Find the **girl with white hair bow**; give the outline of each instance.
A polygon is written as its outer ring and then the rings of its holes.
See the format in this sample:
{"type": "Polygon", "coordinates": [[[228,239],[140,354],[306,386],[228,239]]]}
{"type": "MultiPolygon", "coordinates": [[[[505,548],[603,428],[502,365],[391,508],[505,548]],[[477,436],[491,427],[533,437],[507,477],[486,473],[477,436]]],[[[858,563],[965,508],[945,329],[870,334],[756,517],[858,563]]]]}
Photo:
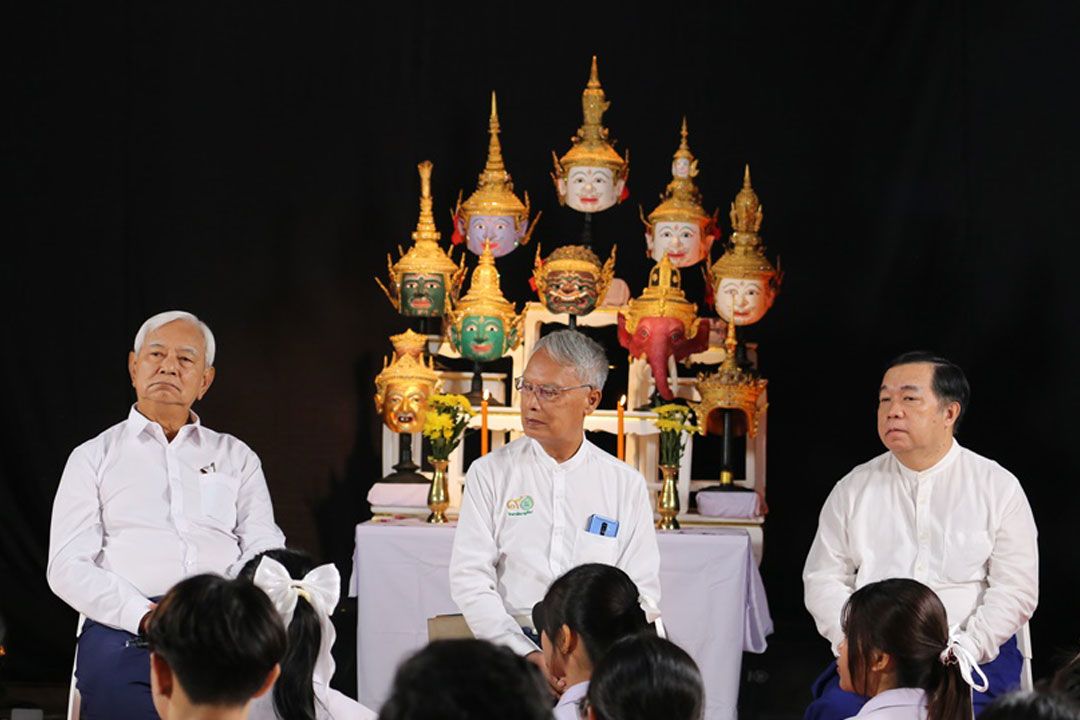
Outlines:
{"type": "Polygon", "coordinates": [[[376,717],[375,713],[329,686],[335,667],[331,651],[336,635],[331,619],[340,595],[340,575],[333,564],[315,567],[311,558],[302,552],[286,549],[262,552],[246,564],[241,573],[268,595],[286,627],[288,642],[286,654],[281,663],[281,675],[270,692],[252,702],[249,720],[368,720],[376,717]]]}
{"type": "Polygon", "coordinates": [[[841,615],[845,637],[839,648],[838,668],[840,689],[870,698],[855,717],[877,720],[962,720],[973,718],[972,689],[985,693],[989,686],[988,680],[974,657],[950,631],[944,606],[932,589],[912,579],[894,578],[871,583],[857,590],[849,598],[841,615]]]}

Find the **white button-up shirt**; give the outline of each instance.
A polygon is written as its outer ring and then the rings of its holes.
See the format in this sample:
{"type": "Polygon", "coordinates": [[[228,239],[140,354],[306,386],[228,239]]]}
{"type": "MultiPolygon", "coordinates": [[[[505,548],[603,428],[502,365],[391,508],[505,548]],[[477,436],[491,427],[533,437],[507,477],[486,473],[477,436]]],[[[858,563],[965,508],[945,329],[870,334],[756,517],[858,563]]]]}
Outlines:
{"type": "Polygon", "coordinates": [[[193,422],[183,425],[170,443],[160,426],[132,408],[127,419],[75,449],[69,457],[55,497],[51,525],[47,576],[51,589],[69,605],[99,623],[137,633],[139,621],[150,608],[149,598],[161,595],[182,578],[205,572],[235,574],[246,560],[261,551],[284,546],[285,537],[274,522],[272,506],[259,459],[253,451],[235,437],[205,428],[193,413],[193,422]]]}
{"type": "Polygon", "coordinates": [[[914,578],[933,589],[944,603],[951,626],[959,631],[961,643],[983,663],[995,658],[1001,645],[1029,619],[1038,602],[1037,531],[1028,501],[1016,477],[996,463],[960,446],[956,441],[937,464],[921,473],[908,469],[889,451],[854,469],[834,487],[821,512],[818,529],[803,571],[806,606],[813,616],[819,632],[831,642],[835,653],[843,637],[840,621],[843,605],[854,590],[876,581],[896,577],[914,578]]]}
{"type": "Polygon", "coordinates": [[[508,646],[522,656],[538,649],[524,636],[513,615],[528,614],[553,581],[577,565],[595,562],[618,566],[636,583],[641,594],[656,606],[660,599],[659,552],[647,487],[642,474],[585,440],[573,458],[558,464],[537,441],[524,436],[475,461],[468,470],[450,565],[450,591],[475,636],[508,646]],[[595,513],[620,523],[615,538],[586,532],[587,519],[595,513]]]}

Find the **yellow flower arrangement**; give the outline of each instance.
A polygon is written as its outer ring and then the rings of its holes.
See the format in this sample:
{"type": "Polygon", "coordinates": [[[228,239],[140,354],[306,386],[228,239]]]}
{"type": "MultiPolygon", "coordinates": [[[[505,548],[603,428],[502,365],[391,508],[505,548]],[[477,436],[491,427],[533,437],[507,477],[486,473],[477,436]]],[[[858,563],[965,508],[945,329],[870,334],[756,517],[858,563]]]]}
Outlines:
{"type": "Polygon", "coordinates": [[[687,406],[673,403],[669,403],[652,409],[658,417],[652,421],[660,431],[660,456],[659,460],[661,465],[679,466],[685,449],[685,443],[682,439],[683,432],[703,434],[704,430],[696,421],[693,411],[687,406]]]}
{"type": "Polygon", "coordinates": [[[469,420],[474,414],[471,405],[464,396],[453,394],[435,394],[429,398],[427,412],[422,433],[431,443],[431,457],[436,460],[447,460],[459,443],[465,431],[469,420]]]}

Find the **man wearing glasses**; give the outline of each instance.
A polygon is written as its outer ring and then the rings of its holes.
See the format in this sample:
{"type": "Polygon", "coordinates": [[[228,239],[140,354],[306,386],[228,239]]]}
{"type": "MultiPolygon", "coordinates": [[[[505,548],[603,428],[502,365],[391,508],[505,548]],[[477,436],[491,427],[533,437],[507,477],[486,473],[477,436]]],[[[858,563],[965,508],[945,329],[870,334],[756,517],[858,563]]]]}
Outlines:
{"type": "Polygon", "coordinates": [[[593,445],[584,436],[584,418],[597,408],[609,366],[602,346],[579,332],[564,329],[543,337],[536,345],[522,376],[515,381],[520,393],[524,436],[475,461],[468,470],[450,566],[451,593],[475,637],[507,646],[541,667],[556,693],[566,688],[563,678],[550,676],[536,640],[527,636],[515,616],[527,615],[556,578],[580,564],[598,562],[622,568],[637,584],[645,607],[656,607],[660,597],[659,556],[650,501],[644,478],[633,468],[593,445]]]}

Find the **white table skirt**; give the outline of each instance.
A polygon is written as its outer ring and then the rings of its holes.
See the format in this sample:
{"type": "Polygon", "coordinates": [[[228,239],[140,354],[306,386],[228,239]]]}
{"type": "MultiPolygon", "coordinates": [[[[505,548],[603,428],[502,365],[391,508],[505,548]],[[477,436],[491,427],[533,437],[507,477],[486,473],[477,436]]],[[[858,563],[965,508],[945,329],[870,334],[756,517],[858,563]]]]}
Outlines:
{"type": "MultiPolygon", "coordinates": [[[[700,666],[706,687],[706,719],[735,719],[743,651],[763,653],[772,625],[762,581],[752,557],[749,538],[743,529],[695,529],[657,533],[661,556],[662,615],[670,638],[684,648],[700,666]]],[[[396,668],[406,657],[427,643],[427,618],[460,612],[450,596],[448,572],[454,525],[432,526],[415,519],[358,524],[350,595],[358,598],[357,642],[358,690],[360,703],[376,710],[387,698],[396,668]]]]}

